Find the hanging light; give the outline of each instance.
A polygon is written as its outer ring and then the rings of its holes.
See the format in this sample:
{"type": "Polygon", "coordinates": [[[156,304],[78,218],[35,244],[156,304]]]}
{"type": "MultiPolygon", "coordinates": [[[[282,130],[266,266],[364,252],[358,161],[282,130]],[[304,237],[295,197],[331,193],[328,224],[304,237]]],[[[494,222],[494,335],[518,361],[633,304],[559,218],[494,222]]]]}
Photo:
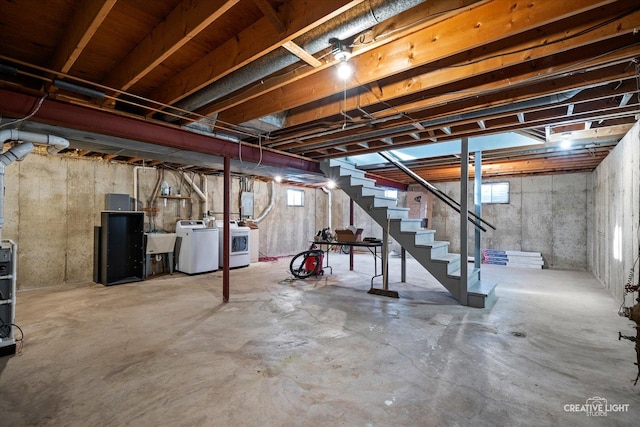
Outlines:
{"type": "Polygon", "coordinates": [[[336,38],[329,39],[329,41],[332,46],[332,52],[335,59],[340,62],[337,66],[337,71],[339,78],[345,80],[352,76],[353,70],[352,66],[348,62],[351,57],[351,50],[350,46],[344,43],[345,42],[336,38]]]}
{"type": "Polygon", "coordinates": [[[346,80],[350,78],[353,73],[353,69],[349,63],[345,61],[341,61],[337,66],[337,73],[339,78],[343,80],[346,80]]]}

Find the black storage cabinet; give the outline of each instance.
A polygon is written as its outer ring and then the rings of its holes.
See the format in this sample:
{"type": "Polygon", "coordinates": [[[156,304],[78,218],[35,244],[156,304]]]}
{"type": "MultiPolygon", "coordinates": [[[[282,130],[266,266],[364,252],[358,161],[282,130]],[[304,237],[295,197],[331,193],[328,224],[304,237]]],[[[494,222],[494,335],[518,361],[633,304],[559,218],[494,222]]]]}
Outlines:
{"type": "Polygon", "coordinates": [[[100,283],[108,286],[133,282],[143,280],[144,254],[144,212],[102,211],[101,216],[101,224],[99,236],[99,250],[98,259],[100,283]]]}

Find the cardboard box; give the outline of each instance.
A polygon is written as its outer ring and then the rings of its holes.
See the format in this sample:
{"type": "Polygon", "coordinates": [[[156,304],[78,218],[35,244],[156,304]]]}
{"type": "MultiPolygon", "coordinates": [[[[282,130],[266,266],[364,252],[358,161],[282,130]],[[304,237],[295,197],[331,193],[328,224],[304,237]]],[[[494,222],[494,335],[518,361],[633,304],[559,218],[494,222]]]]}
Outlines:
{"type": "Polygon", "coordinates": [[[335,230],[336,236],[336,240],[339,242],[361,242],[363,229],[362,228],[358,228],[355,233],[350,230],[335,230]]]}

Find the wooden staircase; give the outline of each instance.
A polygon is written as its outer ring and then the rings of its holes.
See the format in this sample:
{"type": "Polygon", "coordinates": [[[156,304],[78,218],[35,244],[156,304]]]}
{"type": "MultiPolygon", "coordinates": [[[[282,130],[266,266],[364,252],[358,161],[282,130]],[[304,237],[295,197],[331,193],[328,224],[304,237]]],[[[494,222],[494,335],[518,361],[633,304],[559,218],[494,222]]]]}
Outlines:
{"type": "Polygon", "coordinates": [[[479,308],[483,308],[489,305],[495,297],[495,284],[480,280],[480,270],[469,267],[467,281],[461,279],[460,265],[461,255],[449,253],[449,242],[435,240],[435,230],[421,229],[421,219],[408,219],[408,209],[395,207],[396,200],[384,197],[384,190],[375,186],[375,181],[365,177],[365,173],[351,164],[340,160],[331,159],[321,162],[320,169],[328,176],[335,180],[339,187],[379,224],[385,232],[389,223],[389,234],[448,290],[461,304],[479,308]]]}

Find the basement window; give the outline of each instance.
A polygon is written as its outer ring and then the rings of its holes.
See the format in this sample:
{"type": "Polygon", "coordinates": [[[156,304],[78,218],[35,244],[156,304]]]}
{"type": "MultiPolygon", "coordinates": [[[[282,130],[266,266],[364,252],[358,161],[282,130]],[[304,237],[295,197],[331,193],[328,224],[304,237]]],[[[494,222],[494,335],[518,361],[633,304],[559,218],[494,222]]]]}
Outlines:
{"type": "Polygon", "coordinates": [[[509,204],[509,182],[501,182],[499,183],[490,183],[482,184],[481,191],[481,203],[486,204],[509,204]]]}
{"type": "Polygon", "coordinates": [[[304,207],[304,190],[292,189],[287,189],[287,206],[304,207]]]}
{"type": "Polygon", "coordinates": [[[384,196],[388,198],[396,199],[397,201],[397,190],[393,190],[387,189],[386,188],[384,196]]]}

